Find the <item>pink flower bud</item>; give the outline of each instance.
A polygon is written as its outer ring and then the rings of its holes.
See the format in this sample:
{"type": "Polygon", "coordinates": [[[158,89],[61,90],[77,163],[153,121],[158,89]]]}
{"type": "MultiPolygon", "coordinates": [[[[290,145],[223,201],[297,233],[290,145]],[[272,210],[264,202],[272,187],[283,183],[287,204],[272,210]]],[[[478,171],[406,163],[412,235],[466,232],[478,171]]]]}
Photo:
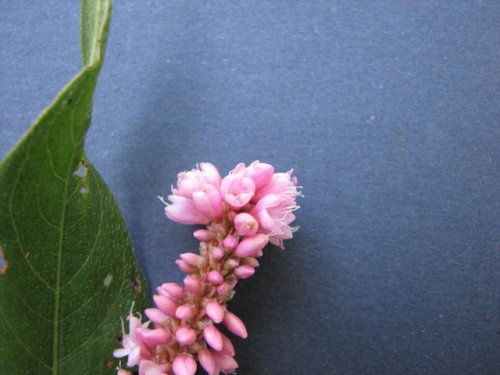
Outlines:
{"type": "Polygon", "coordinates": [[[165,283],[160,286],[175,300],[183,299],[184,295],[184,289],[179,285],[175,283],[165,283]]]}
{"type": "Polygon", "coordinates": [[[269,240],[267,236],[263,234],[257,234],[250,237],[246,237],[243,241],[242,240],[234,252],[235,256],[242,257],[254,256],[265,247],[269,240]]]}
{"type": "Polygon", "coordinates": [[[257,231],[259,226],[257,220],[251,215],[247,213],[243,212],[236,215],[234,220],[234,224],[237,231],[241,236],[249,236],[254,235],[257,231]]]}
{"type": "Polygon", "coordinates": [[[203,334],[206,342],[214,349],[218,351],[222,349],[223,342],[221,334],[218,329],[214,326],[212,325],[211,325],[204,327],[203,334]]]}
{"type": "Polygon", "coordinates": [[[200,292],[201,288],[201,284],[199,280],[195,277],[189,275],[184,278],[184,284],[187,290],[194,294],[198,294],[200,292]]]}
{"type": "Polygon", "coordinates": [[[223,280],[223,276],[218,272],[219,271],[213,270],[209,272],[207,278],[208,276],[208,281],[214,285],[218,285],[222,283],[224,279],[223,280]]]}
{"type": "Polygon", "coordinates": [[[204,348],[198,351],[198,359],[201,365],[209,375],[211,375],[215,374],[215,360],[210,350],[204,348]]]}
{"type": "Polygon", "coordinates": [[[198,268],[202,267],[204,263],[204,258],[198,254],[187,252],[188,253],[184,253],[180,254],[181,259],[183,260],[191,266],[198,268]]]}
{"type": "Polygon", "coordinates": [[[246,176],[251,178],[255,184],[255,189],[257,190],[267,185],[271,182],[274,173],[274,169],[272,165],[255,161],[246,169],[246,176]]]}
{"type": "Polygon", "coordinates": [[[224,247],[230,250],[231,250],[235,249],[238,245],[239,242],[238,241],[235,237],[231,236],[227,236],[223,241],[223,243],[224,247]]]}
{"type": "Polygon", "coordinates": [[[177,309],[177,304],[169,298],[161,295],[154,295],[153,298],[156,304],[161,311],[165,314],[171,317],[175,316],[176,307],[177,309]]]}
{"type": "Polygon", "coordinates": [[[255,184],[253,180],[244,175],[244,171],[240,168],[241,164],[234,169],[232,173],[223,178],[220,188],[221,194],[224,200],[233,208],[241,208],[247,204],[255,194],[255,184]],[[237,171],[241,170],[241,172],[237,171]]]}
{"type": "Polygon", "coordinates": [[[222,296],[226,296],[228,293],[232,291],[233,287],[230,285],[226,283],[221,283],[217,288],[217,293],[222,296]]]}
{"type": "Polygon", "coordinates": [[[167,317],[160,309],[154,308],[149,308],[145,310],[145,314],[148,318],[151,321],[156,324],[163,325],[165,324],[167,317]]]}
{"type": "Polygon", "coordinates": [[[235,351],[234,347],[232,343],[228,337],[221,333],[221,334],[223,341],[222,352],[231,356],[233,356],[235,355],[235,351]]]}
{"type": "Polygon", "coordinates": [[[211,253],[213,258],[218,261],[219,260],[223,259],[225,255],[224,251],[220,248],[219,247],[215,247],[211,249],[211,253]]]}
{"type": "Polygon", "coordinates": [[[168,343],[172,338],[171,333],[162,328],[157,328],[152,330],[148,329],[141,329],[136,330],[141,337],[144,343],[150,346],[155,346],[168,343]]]}
{"type": "Polygon", "coordinates": [[[238,336],[243,338],[247,338],[248,334],[245,326],[241,320],[234,314],[230,312],[226,312],[223,321],[223,323],[229,331],[238,336]]]}
{"type": "Polygon", "coordinates": [[[183,346],[188,346],[192,344],[196,341],[196,333],[192,328],[186,327],[179,327],[175,333],[175,337],[178,343],[183,346]]]}
{"type": "Polygon", "coordinates": [[[117,370],[117,375],[132,375],[131,372],[128,371],[120,368],[118,369],[117,370]]]}
{"type": "Polygon", "coordinates": [[[213,164],[207,162],[203,162],[199,164],[200,171],[201,170],[206,180],[206,181],[216,187],[219,187],[221,180],[220,174],[218,170],[213,164]]]}
{"type": "Polygon", "coordinates": [[[178,319],[183,320],[188,320],[193,318],[196,314],[196,309],[193,307],[189,305],[182,305],[178,307],[177,307],[175,315],[178,319]]]}
{"type": "Polygon", "coordinates": [[[159,295],[162,295],[166,297],[170,297],[170,296],[167,292],[162,286],[158,286],[157,288],[156,286],[156,290],[159,295]]]}
{"type": "Polygon", "coordinates": [[[183,353],[176,356],[173,362],[172,368],[175,375],[195,375],[197,367],[196,363],[192,356],[184,353],[183,353]]]}
{"type": "Polygon", "coordinates": [[[180,270],[186,273],[193,273],[196,269],[196,268],[190,265],[185,261],[183,259],[179,259],[175,261],[180,270]]]}
{"type": "MultiPolygon", "coordinates": [[[[224,317],[224,310],[217,301],[213,300],[212,300],[207,303],[205,307],[205,311],[207,315],[214,323],[221,323],[224,317]]],[[[220,284],[223,285],[225,284],[220,284]]]]}
{"type": "Polygon", "coordinates": [[[257,268],[260,264],[258,260],[256,258],[252,257],[244,257],[243,259],[242,257],[240,264],[245,265],[243,264],[249,265],[255,268],[257,268]]]}
{"type": "Polygon", "coordinates": [[[214,234],[204,229],[199,229],[201,230],[196,230],[193,234],[194,237],[198,240],[204,242],[206,242],[214,238],[214,234]]]}
{"type": "Polygon", "coordinates": [[[214,356],[216,367],[219,368],[222,372],[227,373],[233,372],[238,368],[238,364],[237,363],[232,356],[230,356],[224,353],[213,351],[212,350],[212,355],[214,356]]]}
{"type": "Polygon", "coordinates": [[[245,279],[250,277],[255,273],[255,269],[252,266],[248,265],[243,265],[238,267],[233,271],[233,272],[235,276],[241,279],[245,279]]]}
{"type": "Polygon", "coordinates": [[[239,259],[231,258],[230,258],[224,263],[223,268],[225,270],[231,270],[238,266],[240,262],[239,259]]]}

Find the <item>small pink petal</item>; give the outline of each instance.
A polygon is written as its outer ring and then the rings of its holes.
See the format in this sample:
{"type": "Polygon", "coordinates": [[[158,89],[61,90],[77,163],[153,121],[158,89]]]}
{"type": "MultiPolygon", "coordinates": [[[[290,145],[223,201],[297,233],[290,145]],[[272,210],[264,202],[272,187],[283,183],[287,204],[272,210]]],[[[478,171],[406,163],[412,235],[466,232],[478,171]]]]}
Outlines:
{"type": "Polygon", "coordinates": [[[197,254],[188,252],[180,254],[180,258],[185,261],[189,265],[194,267],[199,268],[204,264],[204,258],[197,254]]]}
{"type": "Polygon", "coordinates": [[[201,365],[209,375],[214,375],[215,373],[215,360],[210,350],[203,348],[198,353],[198,359],[201,365]]]}
{"type": "Polygon", "coordinates": [[[243,212],[236,215],[234,221],[234,226],[238,233],[242,236],[249,236],[254,235],[257,231],[259,227],[257,220],[251,215],[247,213],[243,212]]]}
{"type": "Polygon", "coordinates": [[[261,250],[265,247],[269,240],[267,236],[263,234],[257,234],[246,238],[242,241],[240,243],[234,252],[235,255],[239,257],[245,257],[254,256],[261,250]]]}
{"type": "Polygon", "coordinates": [[[196,333],[192,328],[186,327],[179,327],[175,333],[175,337],[178,343],[183,346],[188,346],[192,344],[196,341],[196,333]]]}
{"type": "Polygon", "coordinates": [[[193,273],[196,269],[196,268],[190,265],[185,261],[183,259],[179,259],[175,261],[180,270],[186,273],[193,273]]]}
{"type": "Polygon", "coordinates": [[[221,334],[223,341],[222,352],[231,356],[233,356],[235,355],[235,351],[234,347],[232,343],[228,337],[221,333],[221,334]]]}
{"type": "Polygon", "coordinates": [[[214,234],[204,229],[199,229],[201,230],[196,230],[193,234],[194,237],[199,241],[206,242],[214,238],[214,234]]]}
{"type": "Polygon", "coordinates": [[[227,236],[223,241],[223,243],[224,247],[230,250],[232,250],[236,248],[238,246],[239,242],[235,237],[231,236],[227,236]]]}
{"type": "Polygon", "coordinates": [[[200,292],[201,288],[202,287],[200,282],[196,277],[188,275],[184,279],[184,284],[187,290],[188,290],[192,293],[197,294],[200,292]]]}
{"type": "Polygon", "coordinates": [[[162,328],[157,328],[152,330],[146,329],[142,329],[138,331],[142,338],[143,342],[150,346],[155,346],[168,343],[172,338],[171,333],[162,328]]]}
{"type": "Polygon", "coordinates": [[[205,311],[207,315],[214,323],[221,323],[224,317],[224,310],[217,301],[213,300],[210,300],[205,307],[205,311]]]}
{"type": "Polygon", "coordinates": [[[222,283],[223,281],[224,280],[222,275],[218,272],[219,271],[213,270],[209,272],[207,277],[208,277],[209,282],[213,284],[214,285],[218,285],[222,283]]]}
{"type": "Polygon", "coordinates": [[[172,317],[175,316],[175,312],[177,308],[177,305],[174,301],[167,297],[160,295],[154,295],[153,298],[156,304],[161,311],[168,316],[172,317]]]}
{"type": "Polygon", "coordinates": [[[178,307],[177,306],[176,314],[175,314],[178,319],[183,320],[188,320],[193,318],[196,314],[196,309],[193,307],[189,305],[182,305],[178,307]]]}
{"type": "Polygon", "coordinates": [[[248,334],[245,326],[241,319],[239,318],[234,314],[230,312],[226,312],[223,321],[223,323],[229,331],[238,336],[243,338],[247,338],[248,334]]]}
{"type": "Polygon", "coordinates": [[[181,286],[176,283],[165,283],[160,286],[175,300],[183,299],[184,295],[184,290],[181,286]]]}
{"type": "Polygon", "coordinates": [[[203,334],[206,341],[211,347],[217,351],[220,351],[222,348],[223,342],[221,334],[218,329],[214,326],[212,325],[211,325],[204,327],[203,334]]]}
{"type": "Polygon", "coordinates": [[[233,272],[235,276],[239,278],[244,279],[251,277],[255,272],[255,270],[252,266],[248,265],[244,265],[237,267],[233,272]]]}
{"type": "Polygon", "coordinates": [[[175,375],[195,375],[197,366],[195,360],[190,355],[182,353],[182,354],[177,355],[173,362],[172,368],[175,375]]]}
{"type": "Polygon", "coordinates": [[[221,295],[221,296],[225,296],[230,292],[232,291],[233,287],[227,283],[223,283],[217,286],[217,293],[221,295]]]}
{"type": "Polygon", "coordinates": [[[167,315],[163,313],[160,309],[156,308],[149,308],[144,311],[149,320],[156,324],[162,325],[165,324],[166,318],[167,320],[167,315]]]}
{"type": "Polygon", "coordinates": [[[212,355],[214,356],[216,366],[218,369],[219,367],[222,372],[227,373],[233,372],[238,368],[238,364],[237,363],[234,359],[233,357],[221,352],[212,351],[212,355]]]}

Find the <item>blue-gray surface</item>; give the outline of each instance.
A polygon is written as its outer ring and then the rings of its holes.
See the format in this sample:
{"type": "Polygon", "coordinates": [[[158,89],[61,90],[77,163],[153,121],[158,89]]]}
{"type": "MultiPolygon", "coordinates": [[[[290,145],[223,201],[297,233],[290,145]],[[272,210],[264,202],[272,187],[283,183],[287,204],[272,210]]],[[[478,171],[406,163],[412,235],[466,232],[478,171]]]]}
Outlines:
{"type": "MultiPolygon", "coordinates": [[[[108,51],[95,99],[93,125],[87,139],[88,154],[116,195],[132,234],[139,259],[152,286],[165,281],[181,281],[181,273],[173,266],[178,252],[197,248],[190,229],[165,219],[157,195],[168,193],[178,171],[191,168],[199,161],[210,160],[226,172],[240,161],[264,160],[283,170],[294,168],[305,190],[297,220],[302,227],[284,251],[268,248],[255,277],[240,285],[231,307],[247,324],[250,337],[236,342],[239,374],[500,374],[500,146],[500,5],[497,0],[413,1],[173,1],[115,1],[108,51]]],[[[0,1],[1,26],[0,33],[0,154],[2,158],[64,84],[79,70],[79,5],[77,1],[0,1]]]]}

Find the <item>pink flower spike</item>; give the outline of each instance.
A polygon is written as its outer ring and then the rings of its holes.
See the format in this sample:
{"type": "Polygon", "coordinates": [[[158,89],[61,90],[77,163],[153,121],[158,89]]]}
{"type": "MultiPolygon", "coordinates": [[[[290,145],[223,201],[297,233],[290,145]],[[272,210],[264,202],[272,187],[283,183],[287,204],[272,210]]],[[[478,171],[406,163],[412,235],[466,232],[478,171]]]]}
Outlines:
{"type": "Polygon", "coordinates": [[[132,375],[131,372],[128,371],[120,368],[118,368],[117,371],[117,375],[132,375]]]}
{"type": "Polygon", "coordinates": [[[202,267],[204,263],[204,258],[199,255],[194,253],[186,252],[188,253],[184,253],[180,254],[180,258],[190,265],[197,268],[201,268],[202,267]]]}
{"type": "Polygon", "coordinates": [[[193,273],[196,269],[196,268],[190,265],[185,261],[182,259],[178,259],[175,261],[180,270],[186,273],[193,273]]]}
{"type": "Polygon", "coordinates": [[[172,368],[175,375],[195,375],[197,367],[196,363],[192,357],[193,356],[183,353],[178,355],[173,362],[172,368]]]}
{"type": "Polygon", "coordinates": [[[167,343],[171,341],[172,337],[169,332],[162,328],[157,328],[152,330],[146,329],[141,329],[137,331],[142,338],[143,342],[150,346],[155,346],[167,343]]]}
{"type": "Polygon", "coordinates": [[[222,283],[224,279],[223,280],[223,276],[218,272],[219,271],[213,270],[209,272],[207,278],[208,276],[208,281],[214,285],[218,285],[222,283]]]}
{"type": "Polygon", "coordinates": [[[182,305],[177,308],[175,316],[179,319],[182,320],[189,320],[193,318],[196,314],[196,309],[193,307],[189,305],[182,305]]]}
{"type": "Polygon", "coordinates": [[[201,283],[196,277],[189,275],[184,278],[184,284],[187,290],[188,290],[192,293],[197,294],[201,291],[201,283]]]}
{"type": "Polygon", "coordinates": [[[244,279],[251,277],[255,272],[255,270],[252,266],[248,265],[244,265],[237,267],[234,271],[234,275],[239,278],[244,279]]]}
{"type": "Polygon", "coordinates": [[[221,352],[222,352],[231,356],[233,356],[235,355],[235,351],[234,347],[232,343],[228,337],[221,333],[222,338],[223,340],[223,344],[221,352]]]}
{"type": "Polygon", "coordinates": [[[150,321],[156,324],[163,325],[165,324],[167,317],[162,311],[157,308],[149,308],[144,311],[146,316],[147,316],[150,321]]]}
{"type": "Polygon", "coordinates": [[[248,336],[246,328],[240,318],[239,318],[234,314],[230,312],[226,312],[223,321],[223,323],[229,331],[238,336],[245,339],[248,336]]]}
{"type": "Polygon", "coordinates": [[[251,178],[255,184],[255,189],[258,190],[267,185],[271,182],[274,173],[274,169],[272,165],[255,161],[246,169],[246,176],[251,178]]]}
{"type": "Polygon", "coordinates": [[[216,373],[215,364],[215,360],[210,350],[204,348],[198,351],[198,359],[201,365],[209,375],[213,375],[216,373]]]}
{"type": "Polygon", "coordinates": [[[223,241],[223,243],[224,247],[230,250],[233,250],[238,246],[239,242],[235,237],[231,236],[227,236],[223,241]]]}
{"type": "Polygon", "coordinates": [[[223,344],[223,342],[221,334],[218,329],[214,326],[212,325],[211,325],[204,327],[203,334],[206,341],[211,347],[217,351],[221,351],[223,344]]]}
{"type": "Polygon", "coordinates": [[[212,355],[214,356],[216,367],[220,369],[222,372],[227,373],[231,373],[235,371],[238,367],[238,365],[236,361],[235,361],[233,357],[221,352],[212,351],[212,355]]]}
{"type": "Polygon", "coordinates": [[[237,231],[241,236],[249,236],[254,235],[257,231],[259,226],[257,220],[251,215],[247,213],[243,212],[236,215],[234,220],[234,224],[237,231]]]}
{"type": "Polygon", "coordinates": [[[194,232],[193,235],[198,241],[206,242],[214,238],[214,234],[213,233],[208,231],[208,230],[203,229],[199,229],[194,232]]]}
{"type": "Polygon", "coordinates": [[[224,310],[217,301],[213,300],[210,300],[205,307],[205,311],[207,315],[214,323],[221,323],[224,317],[224,310]]]}
{"type": "Polygon", "coordinates": [[[196,333],[192,328],[186,327],[179,327],[175,333],[175,337],[178,343],[183,346],[188,346],[196,342],[196,333]]]}
{"type": "Polygon", "coordinates": [[[171,296],[174,300],[178,300],[183,298],[184,296],[184,289],[179,285],[175,283],[165,283],[160,286],[169,294],[167,295],[171,296]]]}
{"type": "Polygon", "coordinates": [[[169,298],[164,296],[158,295],[154,295],[153,298],[156,304],[161,311],[168,316],[172,317],[175,316],[175,312],[177,308],[177,304],[169,298]]]}
{"type": "Polygon", "coordinates": [[[234,252],[235,256],[242,257],[254,256],[267,245],[269,239],[266,235],[262,234],[257,234],[250,237],[246,237],[243,241],[242,240],[234,252]]]}

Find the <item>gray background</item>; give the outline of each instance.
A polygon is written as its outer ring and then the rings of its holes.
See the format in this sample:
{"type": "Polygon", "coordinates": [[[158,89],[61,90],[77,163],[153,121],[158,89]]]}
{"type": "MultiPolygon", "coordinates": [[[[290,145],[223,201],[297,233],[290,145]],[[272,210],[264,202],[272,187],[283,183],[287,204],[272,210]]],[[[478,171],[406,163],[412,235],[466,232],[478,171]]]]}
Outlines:
{"type": "MultiPolygon", "coordinates": [[[[93,125],[87,137],[88,155],[114,192],[128,223],[137,254],[151,285],[182,279],[173,262],[179,252],[197,249],[190,228],[165,220],[157,194],[167,194],[178,171],[192,168],[198,161],[211,161],[226,172],[240,161],[265,160],[283,171],[293,167],[305,191],[297,221],[301,228],[284,252],[269,246],[255,277],[242,283],[230,307],[247,323],[249,339],[235,339],[240,374],[498,374],[500,346],[500,197],[499,99],[500,77],[500,5],[499,1],[284,1],[187,1],[116,1],[106,59],[95,98],[93,125]]],[[[0,156],[4,156],[39,113],[79,69],[79,1],[5,1],[0,1],[0,156]]]]}

